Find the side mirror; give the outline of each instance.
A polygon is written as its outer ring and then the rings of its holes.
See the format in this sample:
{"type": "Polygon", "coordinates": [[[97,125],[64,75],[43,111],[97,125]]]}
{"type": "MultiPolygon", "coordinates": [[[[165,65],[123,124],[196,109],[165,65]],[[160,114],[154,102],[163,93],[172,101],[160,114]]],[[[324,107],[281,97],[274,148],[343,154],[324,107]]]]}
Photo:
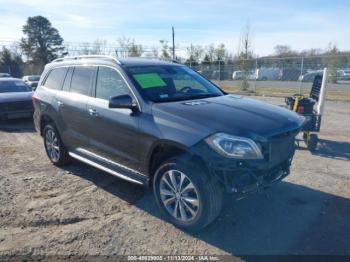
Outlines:
{"type": "Polygon", "coordinates": [[[125,108],[130,109],[134,112],[138,111],[138,107],[136,103],[135,103],[130,95],[122,95],[118,96],[112,97],[109,99],[109,108],[125,108]]]}

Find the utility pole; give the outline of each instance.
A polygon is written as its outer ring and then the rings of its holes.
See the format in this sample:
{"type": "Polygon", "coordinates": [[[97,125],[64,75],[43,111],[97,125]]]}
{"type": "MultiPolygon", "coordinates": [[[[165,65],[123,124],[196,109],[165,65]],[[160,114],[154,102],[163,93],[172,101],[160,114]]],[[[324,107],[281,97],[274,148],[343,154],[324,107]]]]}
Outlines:
{"type": "Polygon", "coordinates": [[[175,37],[174,28],[172,25],[172,59],[175,60],[175,37]]]}

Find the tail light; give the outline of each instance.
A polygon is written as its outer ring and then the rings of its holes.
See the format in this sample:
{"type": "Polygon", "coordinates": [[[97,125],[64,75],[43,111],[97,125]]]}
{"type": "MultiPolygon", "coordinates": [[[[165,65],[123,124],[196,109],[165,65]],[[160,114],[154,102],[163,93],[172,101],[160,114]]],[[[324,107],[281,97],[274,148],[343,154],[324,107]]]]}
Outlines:
{"type": "Polygon", "coordinates": [[[35,96],[32,96],[32,101],[33,105],[34,105],[37,99],[35,96]]]}

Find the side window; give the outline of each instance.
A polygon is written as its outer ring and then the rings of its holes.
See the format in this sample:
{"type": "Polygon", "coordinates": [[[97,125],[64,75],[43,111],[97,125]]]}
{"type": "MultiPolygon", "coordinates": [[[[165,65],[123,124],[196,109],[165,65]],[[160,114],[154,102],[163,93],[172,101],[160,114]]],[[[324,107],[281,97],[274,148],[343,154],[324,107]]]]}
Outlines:
{"type": "Polygon", "coordinates": [[[74,70],[71,82],[70,92],[73,92],[85,95],[89,95],[89,92],[94,73],[94,67],[82,66],[76,66],[74,70]]]}
{"type": "Polygon", "coordinates": [[[122,95],[126,95],[126,94],[130,95],[130,91],[124,80],[119,73],[115,70],[111,68],[105,67],[99,67],[96,84],[96,97],[102,99],[109,100],[110,97],[122,95]]]}
{"type": "Polygon", "coordinates": [[[72,77],[73,72],[74,68],[73,67],[69,67],[68,71],[67,73],[63,84],[63,88],[61,88],[65,91],[69,91],[72,77]]]}
{"type": "Polygon", "coordinates": [[[50,71],[50,72],[47,78],[46,78],[44,86],[51,89],[55,89],[58,90],[62,88],[63,79],[64,79],[67,69],[68,68],[62,67],[60,68],[56,68],[50,71]]]}

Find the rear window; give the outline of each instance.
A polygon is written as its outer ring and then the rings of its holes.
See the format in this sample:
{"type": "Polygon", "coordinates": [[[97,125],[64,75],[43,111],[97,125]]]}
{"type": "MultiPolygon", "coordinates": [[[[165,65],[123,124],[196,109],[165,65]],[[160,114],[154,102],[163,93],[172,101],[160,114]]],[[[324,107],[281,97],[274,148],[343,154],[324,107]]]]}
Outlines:
{"type": "Polygon", "coordinates": [[[73,92],[85,95],[88,95],[94,74],[94,67],[82,66],[78,66],[80,67],[75,67],[72,78],[71,83],[70,92],[73,92]]]}
{"type": "Polygon", "coordinates": [[[33,90],[23,82],[24,81],[0,81],[0,93],[17,92],[29,92],[33,90]]]}
{"type": "Polygon", "coordinates": [[[52,89],[61,89],[63,81],[64,78],[67,70],[67,68],[63,67],[61,68],[56,68],[52,70],[51,71],[48,76],[44,84],[45,87],[52,89]]]}

